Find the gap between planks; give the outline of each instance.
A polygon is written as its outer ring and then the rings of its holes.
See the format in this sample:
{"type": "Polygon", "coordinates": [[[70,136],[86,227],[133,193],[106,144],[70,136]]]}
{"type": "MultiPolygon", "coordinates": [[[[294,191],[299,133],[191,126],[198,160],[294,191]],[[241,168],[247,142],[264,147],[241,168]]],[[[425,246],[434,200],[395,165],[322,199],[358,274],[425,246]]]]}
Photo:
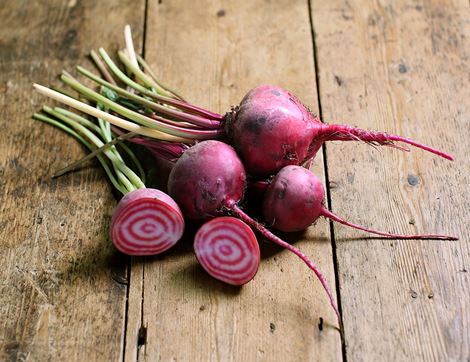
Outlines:
{"type": "MultiPolygon", "coordinates": [[[[347,362],[346,345],[344,330],[344,324],[342,308],[342,303],[340,289],[339,268],[336,245],[333,220],[329,220],[330,237],[331,243],[335,286],[338,309],[341,316],[341,322],[343,327],[343,331],[341,334],[341,340],[342,358],[344,362],[347,362]]],[[[312,49],[312,53],[314,65],[315,79],[317,97],[318,115],[319,119],[323,121],[321,98],[320,91],[320,81],[317,54],[317,47],[315,37],[315,28],[314,28],[312,0],[307,0],[308,12],[311,33],[312,49]]],[[[324,143],[321,148],[322,149],[324,176],[324,181],[326,193],[327,205],[329,210],[332,210],[332,204],[330,187],[329,183],[328,164],[326,148],[326,144],[324,143]]]]}

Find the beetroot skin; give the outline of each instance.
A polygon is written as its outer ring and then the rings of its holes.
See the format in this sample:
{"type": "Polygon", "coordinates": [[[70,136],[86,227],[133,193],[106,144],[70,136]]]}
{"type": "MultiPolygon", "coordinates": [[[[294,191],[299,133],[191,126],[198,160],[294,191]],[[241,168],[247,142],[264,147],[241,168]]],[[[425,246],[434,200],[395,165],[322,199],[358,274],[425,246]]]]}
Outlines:
{"type": "Polygon", "coordinates": [[[267,189],[264,196],[263,209],[263,214],[266,221],[275,228],[282,231],[291,232],[303,230],[310,226],[317,219],[321,216],[324,208],[323,205],[325,195],[323,186],[320,180],[312,173],[307,169],[297,166],[287,166],[281,169],[267,189]]]}
{"type": "Polygon", "coordinates": [[[239,106],[232,112],[227,114],[225,127],[228,138],[241,157],[248,173],[255,176],[265,176],[275,173],[283,167],[289,165],[299,165],[314,157],[324,142],[333,140],[350,141],[361,141],[378,145],[385,145],[407,150],[402,147],[394,145],[394,141],[403,142],[452,160],[452,156],[432,148],[403,137],[382,132],[369,131],[345,125],[324,124],[315,116],[291,93],[278,87],[267,85],[262,85],[251,90],[243,99],[239,106]]]}
{"type": "Polygon", "coordinates": [[[243,197],[243,193],[246,186],[246,172],[233,147],[218,141],[211,140],[198,143],[183,153],[174,166],[170,174],[168,184],[168,191],[182,209],[184,215],[190,219],[208,219],[222,214],[228,202],[237,202],[243,197]]]}
{"type": "Polygon", "coordinates": [[[292,164],[299,164],[307,157],[310,143],[315,134],[315,129],[308,111],[294,95],[280,88],[267,85],[263,85],[253,89],[244,97],[234,116],[233,121],[227,121],[226,130],[233,145],[243,160],[245,167],[250,174],[257,175],[266,175],[274,173],[284,166],[292,164]]]}
{"type": "Polygon", "coordinates": [[[263,203],[263,214],[266,222],[273,226],[272,227],[285,232],[299,231],[306,228],[313,223],[321,216],[325,217],[342,224],[353,228],[386,237],[401,239],[428,239],[457,240],[456,237],[438,234],[420,234],[408,235],[394,234],[375,230],[351,223],[341,218],[324,207],[324,190],[321,181],[310,171],[302,167],[291,165],[281,169],[266,190],[263,203]]]}

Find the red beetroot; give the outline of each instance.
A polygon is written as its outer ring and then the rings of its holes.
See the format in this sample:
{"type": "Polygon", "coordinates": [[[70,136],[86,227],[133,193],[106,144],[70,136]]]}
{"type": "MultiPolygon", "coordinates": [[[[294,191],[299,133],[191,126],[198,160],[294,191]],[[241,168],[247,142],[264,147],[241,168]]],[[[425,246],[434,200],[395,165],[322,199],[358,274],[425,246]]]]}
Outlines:
{"type": "Polygon", "coordinates": [[[176,203],[166,194],[156,189],[142,188],[131,192],[127,194],[121,199],[114,212],[111,224],[111,237],[116,248],[122,252],[129,255],[155,255],[167,250],[173,246],[182,236],[184,229],[184,219],[180,209],[176,203]]]}
{"type": "Polygon", "coordinates": [[[437,150],[402,137],[381,132],[368,131],[344,125],[334,125],[324,124],[316,117],[291,93],[278,87],[267,85],[263,85],[253,89],[245,96],[237,109],[227,116],[226,131],[233,145],[241,157],[248,173],[259,176],[273,174],[286,165],[299,165],[314,156],[325,141],[340,140],[356,140],[381,145],[393,145],[392,141],[400,141],[423,149],[448,159],[452,160],[452,156],[437,150]]]}
{"type": "Polygon", "coordinates": [[[226,283],[239,286],[248,283],[256,274],[260,261],[260,252],[257,240],[255,235],[249,226],[239,219],[232,217],[218,217],[205,223],[198,231],[195,236],[194,243],[194,250],[197,258],[202,267],[213,277],[226,283]]]}
{"type": "Polygon", "coordinates": [[[275,243],[289,250],[302,259],[317,276],[329,297],[330,303],[336,314],[341,325],[341,318],[333,296],[322,274],[313,262],[305,255],[297,249],[279,238],[249,216],[237,205],[242,198],[246,184],[246,175],[243,165],[232,147],[219,141],[203,141],[193,146],[179,158],[171,172],[168,183],[169,194],[180,206],[187,217],[191,219],[207,219],[224,214],[231,213],[258,231],[265,237],[275,243]]]}
{"type": "Polygon", "coordinates": [[[266,222],[274,228],[286,232],[299,231],[305,229],[321,216],[326,217],[345,225],[361,230],[383,236],[399,239],[433,239],[456,240],[457,238],[449,236],[432,234],[404,235],[393,234],[369,229],[346,221],[340,218],[328,210],[324,206],[324,189],[322,183],[311,171],[299,166],[286,166],[280,170],[265,192],[263,204],[263,215],[266,222]]]}
{"type": "Polygon", "coordinates": [[[174,166],[170,174],[168,184],[168,191],[182,209],[184,215],[190,219],[200,219],[205,220],[226,213],[227,201],[232,200],[238,201],[242,198],[246,183],[246,174],[242,163],[231,146],[221,142],[212,140],[198,143],[183,153],[174,166]]]}

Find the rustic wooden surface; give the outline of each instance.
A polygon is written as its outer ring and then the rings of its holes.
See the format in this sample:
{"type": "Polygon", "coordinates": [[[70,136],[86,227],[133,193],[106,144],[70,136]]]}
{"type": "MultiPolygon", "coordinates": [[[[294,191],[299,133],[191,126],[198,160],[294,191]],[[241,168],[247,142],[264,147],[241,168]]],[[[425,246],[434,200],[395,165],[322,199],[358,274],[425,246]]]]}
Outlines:
{"type": "Polygon", "coordinates": [[[470,10],[468,1],[428,1],[421,3],[411,1],[359,2],[326,1],[315,2],[312,11],[316,40],[322,115],[325,121],[344,121],[369,129],[379,129],[408,136],[447,151],[454,155],[456,160],[452,163],[416,149],[409,153],[385,149],[375,150],[365,145],[349,143],[326,145],[329,182],[336,186],[330,189],[332,211],[354,222],[388,231],[403,233],[432,232],[459,235],[462,239],[457,242],[427,241],[353,240],[365,234],[340,226],[334,226],[340,290],[346,335],[346,354],[349,360],[383,360],[464,361],[470,359],[470,248],[469,244],[470,204],[470,146],[470,84],[468,76],[470,67],[470,10]]]}
{"type": "Polygon", "coordinates": [[[10,1],[0,6],[0,107],[1,111],[0,156],[0,287],[0,360],[68,361],[99,360],[119,360],[122,356],[125,325],[126,288],[125,281],[127,261],[111,247],[108,237],[108,225],[115,202],[104,174],[97,166],[54,180],[50,178],[53,172],[82,156],[85,151],[78,143],[52,127],[32,120],[30,116],[48,101],[32,92],[32,83],[58,84],[56,76],[64,68],[72,70],[79,60],[85,59],[90,49],[103,45],[116,50],[124,24],[131,22],[137,38],[143,38],[144,1],[129,0],[120,2],[44,1],[38,3],[26,1],[10,1]]]}
{"type": "MultiPolygon", "coordinates": [[[[321,287],[307,267],[293,255],[275,249],[264,258],[255,280],[242,288],[233,288],[213,280],[200,269],[188,243],[169,254],[165,259],[155,258],[146,262],[144,266],[143,301],[142,320],[147,329],[147,342],[138,353],[150,360],[184,360],[194,355],[201,360],[287,360],[300,357],[320,361],[341,359],[341,344],[338,332],[332,328],[318,329],[319,317],[335,325],[335,316],[321,287]]],[[[150,1],[148,5],[146,58],[156,66],[163,80],[170,80],[188,99],[220,112],[224,112],[241,100],[246,90],[258,84],[272,82],[293,90],[315,108],[317,100],[308,8],[304,2],[289,5],[291,1],[272,1],[226,2],[209,0],[194,2],[181,1],[150,1]],[[296,22],[296,27],[286,33],[284,24],[296,22]],[[190,32],[180,24],[193,24],[190,32]]],[[[309,240],[303,238],[295,245],[314,258],[334,288],[334,273],[328,223],[322,220],[309,235],[309,240]]],[[[130,321],[139,319],[129,314],[130,321]]],[[[320,163],[317,172],[323,171],[320,163]]],[[[135,358],[134,350],[129,359],[135,358]]]]}
{"type": "Polygon", "coordinates": [[[75,0],[46,2],[6,1],[0,9],[0,186],[0,360],[184,360],[285,361],[470,360],[470,227],[470,146],[470,81],[470,12],[468,1],[235,1],[207,0],[194,2],[161,0],[96,2],[75,0]],[[32,93],[31,83],[58,84],[55,77],[61,70],[83,62],[88,51],[101,45],[112,51],[123,45],[122,30],[125,23],[131,23],[136,45],[164,79],[193,101],[221,113],[238,102],[246,91],[259,83],[274,83],[294,91],[329,123],[340,122],[402,134],[451,152],[457,159],[452,163],[415,149],[408,153],[354,143],[328,143],[325,158],[318,157],[313,170],[327,181],[332,211],[356,223],[393,232],[439,232],[461,236],[458,242],[369,239],[366,234],[321,220],[304,234],[291,239],[321,267],[333,289],[338,285],[345,328],[345,347],[341,343],[334,316],[314,275],[291,254],[265,244],[262,264],[256,278],[243,288],[231,288],[210,279],[197,265],[188,239],[162,257],[127,259],[114,251],[109,241],[107,228],[115,201],[102,171],[94,165],[56,180],[49,179],[53,171],[80,157],[85,151],[71,139],[51,127],[32,121],[29,116],[47,100],[32,93]],[[324,320],[323,331],[318,328],[320,317],[324,320]]]}

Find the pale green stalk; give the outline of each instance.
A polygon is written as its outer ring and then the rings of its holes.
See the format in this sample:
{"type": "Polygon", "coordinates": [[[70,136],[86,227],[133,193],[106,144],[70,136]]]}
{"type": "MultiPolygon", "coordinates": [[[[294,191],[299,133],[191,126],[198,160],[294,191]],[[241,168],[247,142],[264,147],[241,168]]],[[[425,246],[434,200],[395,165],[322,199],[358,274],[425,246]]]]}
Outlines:
{"type": "MultiPolygon", "coordinates": [[[[97,102],[102,104],[106,107],[131,120],[145,127],[169,134],[175,136],[193,138],[201,138],[197,137],[189,130],[186,131],[183,127],[170,126],[166,124],[140,114],[140,113],[133,111],[112,101],[98,93],[83,85],[74,79],[65,75],[61,75],[61,80],[87,97],[92,99],[97,102]]],[[[204,134],[203,138],[207,138],[204,134]]]]}
{"type": "Polygon", "coordinates": [[[141,180],[144,184],[146,183],[146,179],[145,172],[141,164],[138,160],[133,151],[124,143],[120,143],[120,145],[127,154],[130,159],[132,162],[136,167],[140,175],[141,180]]]}
{"type": "MultiPolygon", "coordinates": [[[[43,107],[44,111],[60,119],[68,124],[72,127],[77,131],[81,133],[89,139],[93,143],[98,147],[102,147],[104,143],[88,129],[82,125],[55,111],[49,107],[43,107]]],[[[107,150],[103,152],[110,160],[114,164],[115,164],[120,171],[125,174],[132,184],[135,185],[135,188],[141,188],[145,187],[145,186],[137,175],[128,167],[112,152],[107,150]]]]}
{"type": "Polygon", "coordinates": [[[112,60],[103,48],[99,48],[99,53],[108,67],[109,67],[116,77],[129,86],[135,89],[144,94],[151,96],[153,92],[142,86],[128,77],[125,73],[120,70],[112,60]]]}
{"type": "Polygon", "coordinates": [[[54,107],[54,111],[55,111],[65,116],[70,118],[79,123],[93,130],[99,134],[100,130],[98,126],[94,123],[87,119],[73,112],[69,111],[66,109],[59,107],[54,107]]]}
{"type": "Polygon", "coordinates": [[[152,89],[157,93],[166,96],[173,97],[173,94],[169,92],[164,89],[151,78],[146,75],[142,70],[132,63],[128,56],[123,53],[125,52],[119,51],[118,54],[119,58],[124,65],[143,83],[148,87],[152,89]]]}
{"type": "Polygon", "coordinates": [[[71,107],[79,110],[94,117],[100,117],[114,125],[129,131],[137,133],[144,136],[161,140],[173,142],[181,142],[188,143],[192,140],[188,138],[174,136],[157,130],[141,126],[135,123],[99,110],[85,103],[77,101],[76,99],[69,97],[38,84],[33,84],[33,87],[40,93],[50,98],[63,103],[71,107]]]}
{"type": "MultiPolygon", "coordinates": [[[[101,147],[95,149],[90,153],[78,160],[64,168],[60,170],[55,173],[54,178],[62,175],[73,170],[81,164],[86,161],[90,159],[99,155],[116,144],[123,141],[135,136],[135,133],[129,132],[113,139],[112,141],[108,142],[101,147]]],[[[121,159],[120,154],[115,150],[116,155],[121,159]]]]}
{"type": "Polygon", "coordinates": [[[177,98],[183,101],[185,101],[185,99],[175,91],[169,87],[165,85],[160,81],[159,80],[155,73],[150,66],[144,59],[144,58],[137,54],[137,59],[139,63],[144,69],[160,87],[171,93],[177,98]]]}
{"type": "Polygon", "coordinates": [[[86,69],[78,65],[76,68],[78,72],[82,73],[84,75],[97,83],[107,87],[112,90],[121,95],[127,98],[135,101],[147,107],[155,110],[159,110],[163,107],[154,102],[150,100],[130,92],[116,85],[112,84],[92,73],[86,69]]]}
{"type": "MultiPolygon", "coordinates": [[[[95,148],[79,134],[69,127],[64,124],[42,114],[38,113],[34,113],[33,116],[34,119],[48,123],[62,130],[76,138],[78,140],[86,147],[92,152],[95,148]]],[[[96,155],[103,168],[108,177],[115,188],[119,191],[124,194],[126,193],[126,189],[122,186],[119,183],[114,176],[105,159],[102,155],[96,155]]]]}

